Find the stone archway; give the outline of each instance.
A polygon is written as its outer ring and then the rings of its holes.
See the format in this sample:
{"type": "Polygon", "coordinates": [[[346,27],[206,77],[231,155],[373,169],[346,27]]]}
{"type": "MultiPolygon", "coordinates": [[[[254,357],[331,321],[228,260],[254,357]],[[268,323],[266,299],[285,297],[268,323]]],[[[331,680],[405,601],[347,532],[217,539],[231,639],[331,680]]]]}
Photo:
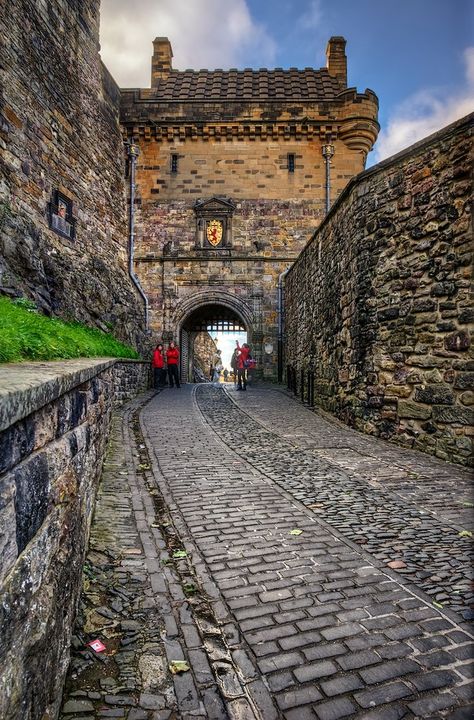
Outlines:
{"type": "Polygon", "coordinates": [[[245,302],[228,293],[208,291],[193,296],[181,302],[175,309],[173,323],[181,348],[181,377],[184,382],[193,380],[193,364],[194,342],[198,333],[209,332],[209,328],[216,332],[246,332],[250,343],[253,334],[254,320],[252,311],[245,302]]]}

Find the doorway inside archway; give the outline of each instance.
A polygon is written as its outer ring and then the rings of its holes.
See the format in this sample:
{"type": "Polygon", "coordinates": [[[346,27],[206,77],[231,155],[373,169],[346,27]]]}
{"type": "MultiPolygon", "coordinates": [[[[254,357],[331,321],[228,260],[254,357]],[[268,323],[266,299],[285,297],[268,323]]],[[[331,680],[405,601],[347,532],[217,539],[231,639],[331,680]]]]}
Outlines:
{"type": "Polygon", "coordinates": [[[236,339],[241,344],[247,341],[248,335],[245,323],[235,310],[217,303],[204,305],[194,310],[186,319],[182,326],[180,339],[182,363],[181,372],[183,381],[194,382],[208,382],[225,379],[232,380],[231,356],[236,346],[236,339]]]}

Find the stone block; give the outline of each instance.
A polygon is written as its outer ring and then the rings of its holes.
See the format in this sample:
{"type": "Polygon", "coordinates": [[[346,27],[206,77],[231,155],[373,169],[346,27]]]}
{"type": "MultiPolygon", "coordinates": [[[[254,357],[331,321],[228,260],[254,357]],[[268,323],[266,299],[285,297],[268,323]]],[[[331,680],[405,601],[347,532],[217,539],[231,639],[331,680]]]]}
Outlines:
{"type": "Polygon", "coordinates": [[[28,543],[34,536],[46,517],[48,508],[50,484],[49,471],[46,453],[39,453],[25,461],[15,469],[14,474],[16,490],[15,500],[16,516],[16,534],[18,549],[21,553],[28,543]]]}
{"type": "Polygon", "coordinates": [[[435,405],[443,404],[450,405],[454,403],[454,396],[451,387],[440,383],[428,384],[426,386],[416,387],[414,399],[419,402],[435,405]]]}
{"type": "Polygon", "coordinates": [[[437,422],[458,425],[465,425],[470,426],[474,425],[474,412],[471,408],[458,406],[449,407],[443,406],[435,406],[433,409],[433,420],[437,422]]]}
{"type": "Polygon", "coordinates": [[[455,352],[464,351],[469,349],[471,342],[470,336],[468,332],[463,330],[460,330],[455,333],[446,337],[444,341],[444,345],[447,350],[455,352]]]}
{"type": "Polygon", "coordinates": [[[403,418],[411,418],[415,419],[426,420],[431,417],[432,412],[432,408],[426,405],[421,404],[412,400],[399,400],[398,405],[398,415],[403,418]]]}

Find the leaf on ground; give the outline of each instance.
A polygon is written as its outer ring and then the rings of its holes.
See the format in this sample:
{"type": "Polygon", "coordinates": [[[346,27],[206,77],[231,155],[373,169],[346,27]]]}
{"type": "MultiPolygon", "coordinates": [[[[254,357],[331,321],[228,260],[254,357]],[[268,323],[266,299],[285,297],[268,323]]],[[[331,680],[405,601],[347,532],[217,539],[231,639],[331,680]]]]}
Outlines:
{"type": "Polygon", "coordinates": [[[186,557],[187,556],[187,552],[183,550],[178,550],[173,553],[173,558],[177,558],[177,559],[186,557]]]}
{"type": "Polygon", "coordinates": [[[143,463],[141,464],[139,464],[138,467],[141,470],[147,470],[151,469],[151,466],[149,464],[143,463]]]}
{"type": "Polygon", "coordinates": [[[436,608],[441,609],[444,607],[442,603],[439,603],[435,601],[434,600],[432,604],[436,607],[436,608]]]}
{"type": "Polygon", "coordinates": [[[462,505],[466,507],[472,507],[470,508],[474,507],[474,503],[470,502],[461,502],[462,505]]]}
{"type": "Polygon", "coordinates": [[[183,586],[184,593],[188,596],[193,595],[197,593],[197,587],[192,583],[187,583],[183,586]]]}
{"type": "Polygon", "coordinates": [[[190,669],[189,665],[184,661],[178,660],[174,660],[169,663],[169,668],[172,674],[177,674],[189,671],[190,669]]]}
{"type": "Polygon", "coordinates": [[[154,528],[159,528],[160,526],[160,524],[158,523],[151,523],[151,527],[154,528]]]}
{"type": "Polygon", "coordinates": [[[290,531],[290,535],[298,536],[302,534],[303,531],[300,529],[296,528],[290,531]]]}
{"type": "Polygon", "coordinates": [[[469,538],[473,537],[473,533],[470,531],[464,530],[460,532],[459,531],[459,536],[462,537],[469,537],[469,538]]]}

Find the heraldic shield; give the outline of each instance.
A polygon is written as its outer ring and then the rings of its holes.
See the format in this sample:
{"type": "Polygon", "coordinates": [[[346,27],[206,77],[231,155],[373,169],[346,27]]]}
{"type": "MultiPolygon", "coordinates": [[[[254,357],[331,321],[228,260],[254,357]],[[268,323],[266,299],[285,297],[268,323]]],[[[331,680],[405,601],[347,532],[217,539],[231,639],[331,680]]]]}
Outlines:
{"type": "Polygon", "coordinates": [[[218,246],[222,240],[223,232],[223,223],[219,220],[214,219],[209,221],[207,225],[207,239],[209,243],[213,246],[218,246]]]}

